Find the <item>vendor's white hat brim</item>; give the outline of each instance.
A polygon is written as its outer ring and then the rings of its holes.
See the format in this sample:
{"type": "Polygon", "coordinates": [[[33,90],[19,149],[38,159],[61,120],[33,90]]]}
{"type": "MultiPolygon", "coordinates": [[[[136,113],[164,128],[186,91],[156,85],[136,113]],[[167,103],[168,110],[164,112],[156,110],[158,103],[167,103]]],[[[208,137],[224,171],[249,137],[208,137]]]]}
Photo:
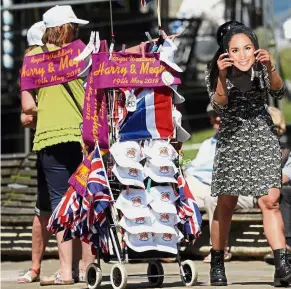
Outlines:
{"type": "Polygon", "coordinates": [[[176,138],[178,142],[184,142],[188,140],[191,136],[182,126],[181,124],[182,122],[182,114],[177,109],[173,109],[172,113],[173,117],[173,121],[175,125],[176,129],[176,138]]]}
{"type": "Polygon", "coordinates": [[[133,219],[143,217],[150,217],[151,215],[150,211],[148,207],[148,203],[152,202],[152,200],[151,196],[141,189],[135,189],[131,188],[127,191],[128,190],[123,190],[120,194],[116,201],[116,208],[122,211],[122,212],[126,218],[133,219]]]}
{"type": "Polygon", "coordinates": [[[153,140],[145,142],[144,148],[144,152],[146,156],[151,158],[153,159],[157,158],[161,158],[167,160],[172,161],[178,157],[178,154],[174,148],[168,141],[164,140],[153,140]]]}
{"type": "Polygon", "coordinates": [[[148,158],[147,160],[152,164],[157,167],[162,166],[168,166],[173,168],[174,170],[175,175],[178,171],[178,170],[173,161],[168,160],[160,157],[156,157],[154,158],[148,158]]]}
{"type": "Polygon", "coordinates": [[[158,183],[177,183],[177,181],[174,177],[175,173],[175,169],[174,171],[173,167],[167,166],[156,167],[148,161],[147,161],[144,168],[144,173],[146,177],[149,177],[154,181],[158,183]]]}
{"type": "Polygon", "coordinates": [[[172,234],[177,235],[177,230],[176,232],[175,225],[180,221],[178,218],[177,214],[161,213],[156,213],[152,211],[151,210],[152,216],[152,222],[153,232],[158,233],[168,233],[172,234]]]}
{"type": "Polygon", "coordinates": [[[132,141],[128,141],[124,142],[117,142],[112,145],[110,149],[110,152],[119,166],[126,167],[136,168],[142,171],[143,167],[139,162],[143,159],[143,158],[140,145],[136,142],[132,141]]]}
{"type": "Polygon", "coordinates": [[[173,254],[177,254],[177,244],[179,241],[179,237],[177,234],[163,233],[159,234],[159,233],[154,235],[154,243],[156,246],[156,250],[164,252],[172,253],[173,254]]]}
{"type": "Polygon", "coordinates": [[[127,232],[125,232],[124,236],[124,240],[126,243],[128,247],[137,252],[143,252],[151,250],[156,250],[156,247],[153,240],[152,233],[148,232],[144,232],[137,234],[130,234],[127,232]]]}
{"type": "Polygon", "coordinates": [[[177,91],[177,85],[173,85],[171,86],[174,93],[174,104],[180,104],[184,102],[185,102],[185,98],[177,91]]]}
{"type": "Polygon", "coordinates": [[[124,217],[123,217],[119,223],[119,225],[131,234],[136,234],[144,232],[154,232],[154,229],[152,223],[151,217],[142,217],[131,219],[124,217]]]}
{"type": "Polygon", "coordinates": [[[166,38],[161,49],[160,56],[160,61],[164,62],[165,63],[173,69],[178,72],[183,72],[183,70],[175,63],[174,62],[174,55],[177,50],[177,48],[176,46],[170,38],[166,38]]]}
{"type": "Polygon", "coordinates": [[[119,166],[115,164],[113,167],[112,171],[115,175],[121,184],[135,186],[145,188],[144,181],[143,183],[144,177],[143,173],[142,171],[135,168],[126,168],[119,166]]]}

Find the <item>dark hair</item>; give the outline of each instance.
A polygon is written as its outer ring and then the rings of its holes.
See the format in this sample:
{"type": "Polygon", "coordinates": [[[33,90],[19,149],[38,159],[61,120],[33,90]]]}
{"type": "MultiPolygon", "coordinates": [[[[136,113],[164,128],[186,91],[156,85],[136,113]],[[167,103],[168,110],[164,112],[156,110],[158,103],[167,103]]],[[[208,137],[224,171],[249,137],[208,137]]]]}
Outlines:
{"type": "Polygon", "coordinates": [[[217,31],[216,36],[217,42],[219,46],[222,46],[222,42],[225,35],[232,27],[237,26],[244,26],[244,24],[240,22],[233,20],[226,22],[219,27],[217,31]]]}
{"type": "MultiPolygon", "coordinates": [[[[252,30],[252,29],[239,22],[235,21],[230,21],[225,23],[218,28],[217,35],[217,41],[219,45],[219,48],[215,54],[212,60],[209,62],[207,67],[210,73],[209,72],[210,90],[215,90],[216,89],[218,74],[219,72],[217,64],[218,59],[221,54],[228,50],[228,46],[230,41],[234,35],[239,34],[244,34],[249,37],[253,44],[256,50],[259,49],[259,45],[258,40],[256,34],[252,30]]],[[[256,69],[260,68],[260,65],[256,65],[258,66],[256,69]]]]}

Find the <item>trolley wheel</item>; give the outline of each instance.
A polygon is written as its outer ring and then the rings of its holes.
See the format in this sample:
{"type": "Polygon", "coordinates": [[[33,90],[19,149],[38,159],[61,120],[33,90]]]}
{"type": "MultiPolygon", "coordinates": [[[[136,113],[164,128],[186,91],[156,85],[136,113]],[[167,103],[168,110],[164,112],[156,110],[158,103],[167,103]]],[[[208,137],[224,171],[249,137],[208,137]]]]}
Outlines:
{"type": "Polygon", "coordinates": [[[150,261],[148,265],[147,271],[148,279],[149,282],[151,287],[155,288],[160,287],[162,286],[164,279],[164,270],[162,265],[160,261],[150,261]],[[153,275],[161,275],[163,276],[152,277],[150,276],[153,275]]]}
{"type": "Polygon", "coordinates": [[[124,265],[119,263],[113,266],[111,270],[110,277],[111,284],[114,289],[122,289],[126,288],[127,284],[127,280],[128,278],[126,269],[124,265]]]}
{"type": "Polygon", "coordinates": [[[181,265],[185,274],[185,276],[184,278],[181,273],[181,277],[182,281],[183,282],[185,286],[195,286],[198,278],[198,274],[194,261],[190,260],[186,260],[182,262],[181,265]]]}
{"type": "Polygon", "coordinates": [[[86,271],[85,280],[88,287],[88,289],[98,289],[102,281],[102,272],[100,268],[95,263],[92,263],[87,267],[86,271]]]}

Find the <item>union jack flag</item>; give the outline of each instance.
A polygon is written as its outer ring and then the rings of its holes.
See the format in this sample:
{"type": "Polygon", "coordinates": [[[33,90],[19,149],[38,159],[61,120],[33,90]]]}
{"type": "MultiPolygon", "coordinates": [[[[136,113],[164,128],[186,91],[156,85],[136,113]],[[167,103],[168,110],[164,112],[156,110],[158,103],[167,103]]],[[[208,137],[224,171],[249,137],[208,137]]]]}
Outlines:
{"type": "MultiPolygon", "coordinates": [[[[181,204],[179,205],[178,206],[178,212],[183,211],[186,217],[186,221],[184,225],[185,227],[186,233],[194,235],[196,238],[200,235],[201,231],[201,227],[202,219],[199,209],[194,197],[191,192],[188,185],[183,176],[181,172],[177,180],[179,189],[180,199],[181,204]]],[[[183,216],[183,212],[180,212],[179,215],[183,216]]]]}
{"type": "Polygon", "coordinates": [[[100,247],[104,253],[108,253],[108,225],[105,213],[106,208],[109,206],[111,199],[104,166],[100,155],[99,146],[97,145],[93,153],[90,166],[86,188],[86,194],[83,196],[77,193],[75,189],[71,186],[70,187],[60,203],[53,213],[49,221],[48,229],[55,233],[65,229],[64,237],[64,241],[74,238],[78,238],[96,248],[100,247]]]}

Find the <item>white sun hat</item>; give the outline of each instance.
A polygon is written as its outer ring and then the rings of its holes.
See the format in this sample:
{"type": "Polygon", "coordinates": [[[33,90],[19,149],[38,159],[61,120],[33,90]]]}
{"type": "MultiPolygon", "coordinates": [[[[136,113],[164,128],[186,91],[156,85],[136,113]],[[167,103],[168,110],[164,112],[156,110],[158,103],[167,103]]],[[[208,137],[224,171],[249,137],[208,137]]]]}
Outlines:
{"type": "Polygon", "coordinates": [[[154,244],[153,237],[151,232],[143,232],[136,234],[131,234],[127,232],[125,232],[124,237],[124,241],[126,242],[127,246],[137,252],[142,252],[156,249],[156,245],[154,244]]]}
{"type": "Polygon", "coordinates": [[[155,233],[153,237],[154,241],[154,243],[156,246],[156,250],[164,252],[172,253],[173,254],[177,254],[177,243],[183,238],[183,234],[178,230],[177,230],[176,234],[164,233],[155,233]]]}
{"type": "Polygon", "coordinates": [[[172,234],[177,235],[177,232],[175,228],[175,225],[180,222],[180,218],[176,215],[178,214],[160,213],[156,213],[153,211],[151,211],[152,215],[152,222],[153,232],[156,233],[168,233],[172,234]]]}
{"type": "Polygon", "coordinates": [[[174,62],[174,55],[177,50],[177,47],[170,38],[166,38],[164,41],[163,45],[160,52],[160,61],[161,61],[165,63],[173,69],[178,72],[183,72],[183,70],[175,63],[174,62]]]}
{"type": "Polygon", "coordinates": [[[175,80],[174,76],[168,71],[163,71],[161,75],[162,82],[167,86],[171,88],[174,93],[174,98],[173,100],[174,104],[180,104],[184,102],[185,100],[185,98],[177,91],[177,87],[179,86],[173,84],[175,80]]]}
{"type": "Polygon", "coordinates": [[[177,169],[172,166],[157,166],[153,165],[150,161],[147,161],[144,168],[144,173],[145,177],[149,177],[150,178],[154,181],[158,183],[177,183],[177,181],[174,176],[175,176],[176,172],[177,169]]]}
{"type": "Polygon", "coordinates": [[[113,155],[114,159],[119,166],[123,167],[127,167],[136,168],[142,171],[143,167],[139,162],[143,159],[142,151],[140,146],[137,142],[133,141],[126,141],[124,142],[117,142],[112,145],[110,149],[110,153],[113,155]]]}
{"type": "Polygon", "coordinates": [[[147,205],[151,202],[152,202],[152,200],[151,196],[141,189],[136,189],[130,188],[127,190],[123,190],[120,194],[116,201],[116,208],[122,211],[122,212],[126,218],[133,219],[143,217],[150,217],[151,215],[150,211],[147,205]]]}
{"type": "Polygon", "coordinates": [[[157,165],[169,165],[169,161],[171,162],[178,157],[178,154],[174,148],[168,141],[164,140],[150,140],[145,142],[144,149],[144,155],[154,160],[154,163],[156,166],[158,161],[160,163],[157,165]]]}
{"type": "Polygon", "coordinates": [[[132,219],[126,218],[124,215],[119,223],[119,225],[131,234],[137,234],[143,232],[154,232],[154,229],[152,225],[152,221],[151,217],[140,217],[132,219]]]}
{"type": "Polygon", "coordinates": [[[65,24],[72,23],[79,24],[80,26],[85,25],[89,23],[89,21],[80,19],[78,19],[73,11],[72,7],[69,5],[57,5],[46,11],[43,15],[43,20],[45,24],[46,28],[61,26],[65,24]]]}
{"type": "Polygon", "coordinates": [[[28,46],[38,45],[39,46],[43,46],[42,38],[46,29],[46,27],[43,21],[41,21],[32,25],[27,32],[27,38],[28,46]]]}
{"type": "Polygon", "coordinates": [[[182,115],[175,107],[172,112],[173,118],[174,123],[176,128],[176,138],[178,142],[184,142],[188,140],[191,136],[182,126],[182,115]]]}
{"type": "Polygon", "coordinates": [[[136,168],[128,168],[122,167],[116,164],[113,167],[112,171],[115,175],[121,184],[135,186],[145,188],[145,186],[143,181],[145,177],[144,176],[143,171],[136,168]]]}
{"type": "Polygon", "coordinates": [[[158,213],[162,213],[177,214],[177,210],[175,205],[175,201],[180,197],[176,194],[171,186],[153,186],[155,187],[151,187],[149,191],[146,193],[150,195],[150,196],[149,200],[151,200],[150,205],[154,212],[158,213]]]}

